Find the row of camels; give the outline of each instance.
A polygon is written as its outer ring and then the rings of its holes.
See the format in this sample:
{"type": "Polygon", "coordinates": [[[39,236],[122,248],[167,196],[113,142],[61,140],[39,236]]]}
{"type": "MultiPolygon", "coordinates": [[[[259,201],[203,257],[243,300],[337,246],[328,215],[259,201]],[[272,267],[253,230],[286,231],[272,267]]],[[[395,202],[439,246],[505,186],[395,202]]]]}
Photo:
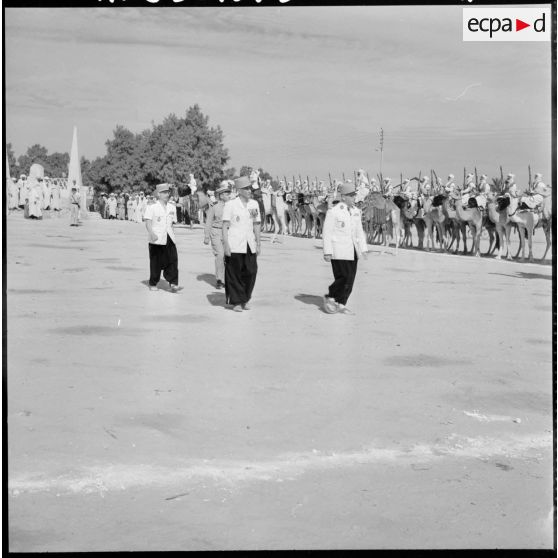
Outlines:
{"type": "Polygon", "coordinates": [[[467,226],[471,232],[472,242],[471,254],[480,256],[480,242],[483,229],[487,230],[489,237],[489,247],[486,254],[491,255],[498,248],[496,259],[506,258],[512,259],[510,239],[512,230],[517,230],[521,242],[516,257],[521,253],[520,261],[525,261],[525,250],[528,245],[528,258],[530,262],[534,261],[532,242],[536,229],[541,228],[545,234],[546,248],[541,261],[545,259],[551,245],[552,217],[552,203],[550,195],[544,199],[540,212],[514,207],[509,196],[499,196],[493,192],[487,198],[486,212],[477,207],[463,208],[460,193],[455,193],[450,196],[439,195],[425,199],[421,208],[418,203],[410,203],[405,200],[401,207],[405,232],[404,244],[408,246],[412,245],[411,226],[415,226],[417,230],[419,249],[423,247],[426,232],[426,250],[434,249],[434,240],[436,236],[440,251],[450,251],[455,242],[454,254],[459,251],[460,240],[463,240],[463,254],[467,254],[467,226]]]}
{"type": "MultiPolygon", "coordinates": [[[[418,240],[418,249],[433,250],[437,249],[442,252],[458,253],[462,241],[464,255],[481,256],[480,243],[483,230],[487,231],[489,238],[489,248],[485,255],[491,255],[497,250],[496,259],[512,259],[510,236],[515,229],[519,235],[520,245],[515,258],[521,253],[520,261],[525,261],[525,251],[528,246],[528,261],[534,262],[532,243],[536,229],[542,229],[546,239],[546,248],[542,260],[546,258],[551,245],[552,217],[552,205],[551,196],[544,198],[541,210],[537,212],[524,209],[513,208],[509,198],[492,192],[488,197],[486,212],[477,207],[464,208],[461,202],[461,194],[457,192],[450,195],[437,195],[412,201],[398,194],[392,199],[379,192],[371,192],[361,205],[363,226],[370,244],[383,244],[384,250],[393,243],[395,255],[400,247],[413,248],[412,226],[416,229],[418,240]],[[471,233],[472,245],[470,253],[467,248],[467,227],[471,233]]],[[[274,233],[273,242],[279,234],[320,239],[328,204],[322,198],[311,194],[294,194],[290,203],[286,202],[282,196],[262,192],[262,198],[259,202],[262,215],[262,231],[274,233]]],[[[200,206],[205,205],[204,200],[200,200],[200,206]]]]}

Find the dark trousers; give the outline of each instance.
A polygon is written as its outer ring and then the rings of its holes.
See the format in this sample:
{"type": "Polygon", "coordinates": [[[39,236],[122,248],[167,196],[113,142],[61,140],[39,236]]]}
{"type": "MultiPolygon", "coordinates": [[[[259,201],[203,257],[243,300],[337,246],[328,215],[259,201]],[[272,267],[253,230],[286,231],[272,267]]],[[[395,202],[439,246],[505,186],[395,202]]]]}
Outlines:
{"type": "Polygon", "coordinates": [[[328,296],[340,304],[346,305],[349,297],[352,291],[357,271],[358,258],[355,251],[355,258],[353,261],[349,260],[338,260],[332,259],[331,262],[334,278],[334,282],[329,287],[328,296]]]}
{"type": "Polygon", "coordinates": [[[163,277],[171,284],[178,285],[178,258],[176,246],[168,234],[167,237],[167,245],[148,244],[150,261],[150,277],[149,282],[150,286],[156,286],[160,280],[161,272],[163,270],[163,277]]]}
{"type": "Polygon", "coordinates": [[[247,247],[247,253],[233,253],[229,256],[225,256],[225,285],[226,303],[234,305],[245,304],[251,299],[252,293],[255,285],[258,267],[257,266],[257,254],[252,253],[249,247],[247,247]]]}

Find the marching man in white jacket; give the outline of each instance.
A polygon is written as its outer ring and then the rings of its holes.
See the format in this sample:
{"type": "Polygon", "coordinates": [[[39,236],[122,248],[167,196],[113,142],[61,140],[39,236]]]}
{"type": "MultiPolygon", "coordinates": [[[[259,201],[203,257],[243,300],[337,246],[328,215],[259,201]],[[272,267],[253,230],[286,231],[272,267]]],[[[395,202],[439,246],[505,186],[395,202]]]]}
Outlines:
{"type": "Polygon", "coordinates": [[[361,211],[354,205],[356,193],[354,184],[345,182],[339,189],[342,201],[327,211],[323,229],[323,246],[324,260],[331,263],[334,277],[334,281],[329,287],[328,294],[324,296],[324,310],[328,313],[335,313],[354,314],[345,306],[352,291],[354,282],[356,276],[358,259],[362,257],[366,260],[366,254],[368,250],[366,236],[363,229],[361,211]]]}

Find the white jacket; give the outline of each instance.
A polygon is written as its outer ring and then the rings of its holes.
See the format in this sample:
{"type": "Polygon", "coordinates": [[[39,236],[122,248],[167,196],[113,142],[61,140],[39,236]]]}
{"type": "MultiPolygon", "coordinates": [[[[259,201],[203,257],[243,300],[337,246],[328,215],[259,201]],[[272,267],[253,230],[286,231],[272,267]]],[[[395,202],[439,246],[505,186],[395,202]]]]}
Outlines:
{"type": "Polygon", "coordinates": [[[368,251],[366,237],[362,225],[361,211],[355,207],[349,208],[345,203],[341,202],[327,211],[323,229],[323,249],[324,255],[331,255],[332,259],[341,260],[354,260],[354,252],[356,249],[357,257],[368,251]]]}

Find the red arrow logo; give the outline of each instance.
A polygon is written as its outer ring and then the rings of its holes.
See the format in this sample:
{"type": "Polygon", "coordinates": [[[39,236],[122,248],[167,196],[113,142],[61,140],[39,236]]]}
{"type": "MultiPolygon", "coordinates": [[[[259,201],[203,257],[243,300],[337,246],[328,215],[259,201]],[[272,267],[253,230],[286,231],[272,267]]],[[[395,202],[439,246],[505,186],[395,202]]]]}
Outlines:
{"type": "Polygon", "coordinates": [[[519,31],[526,28],[530,26],[530,24],[526,23],[525,22],[521,20],[516,18],[516,31],[519,31]]]}

